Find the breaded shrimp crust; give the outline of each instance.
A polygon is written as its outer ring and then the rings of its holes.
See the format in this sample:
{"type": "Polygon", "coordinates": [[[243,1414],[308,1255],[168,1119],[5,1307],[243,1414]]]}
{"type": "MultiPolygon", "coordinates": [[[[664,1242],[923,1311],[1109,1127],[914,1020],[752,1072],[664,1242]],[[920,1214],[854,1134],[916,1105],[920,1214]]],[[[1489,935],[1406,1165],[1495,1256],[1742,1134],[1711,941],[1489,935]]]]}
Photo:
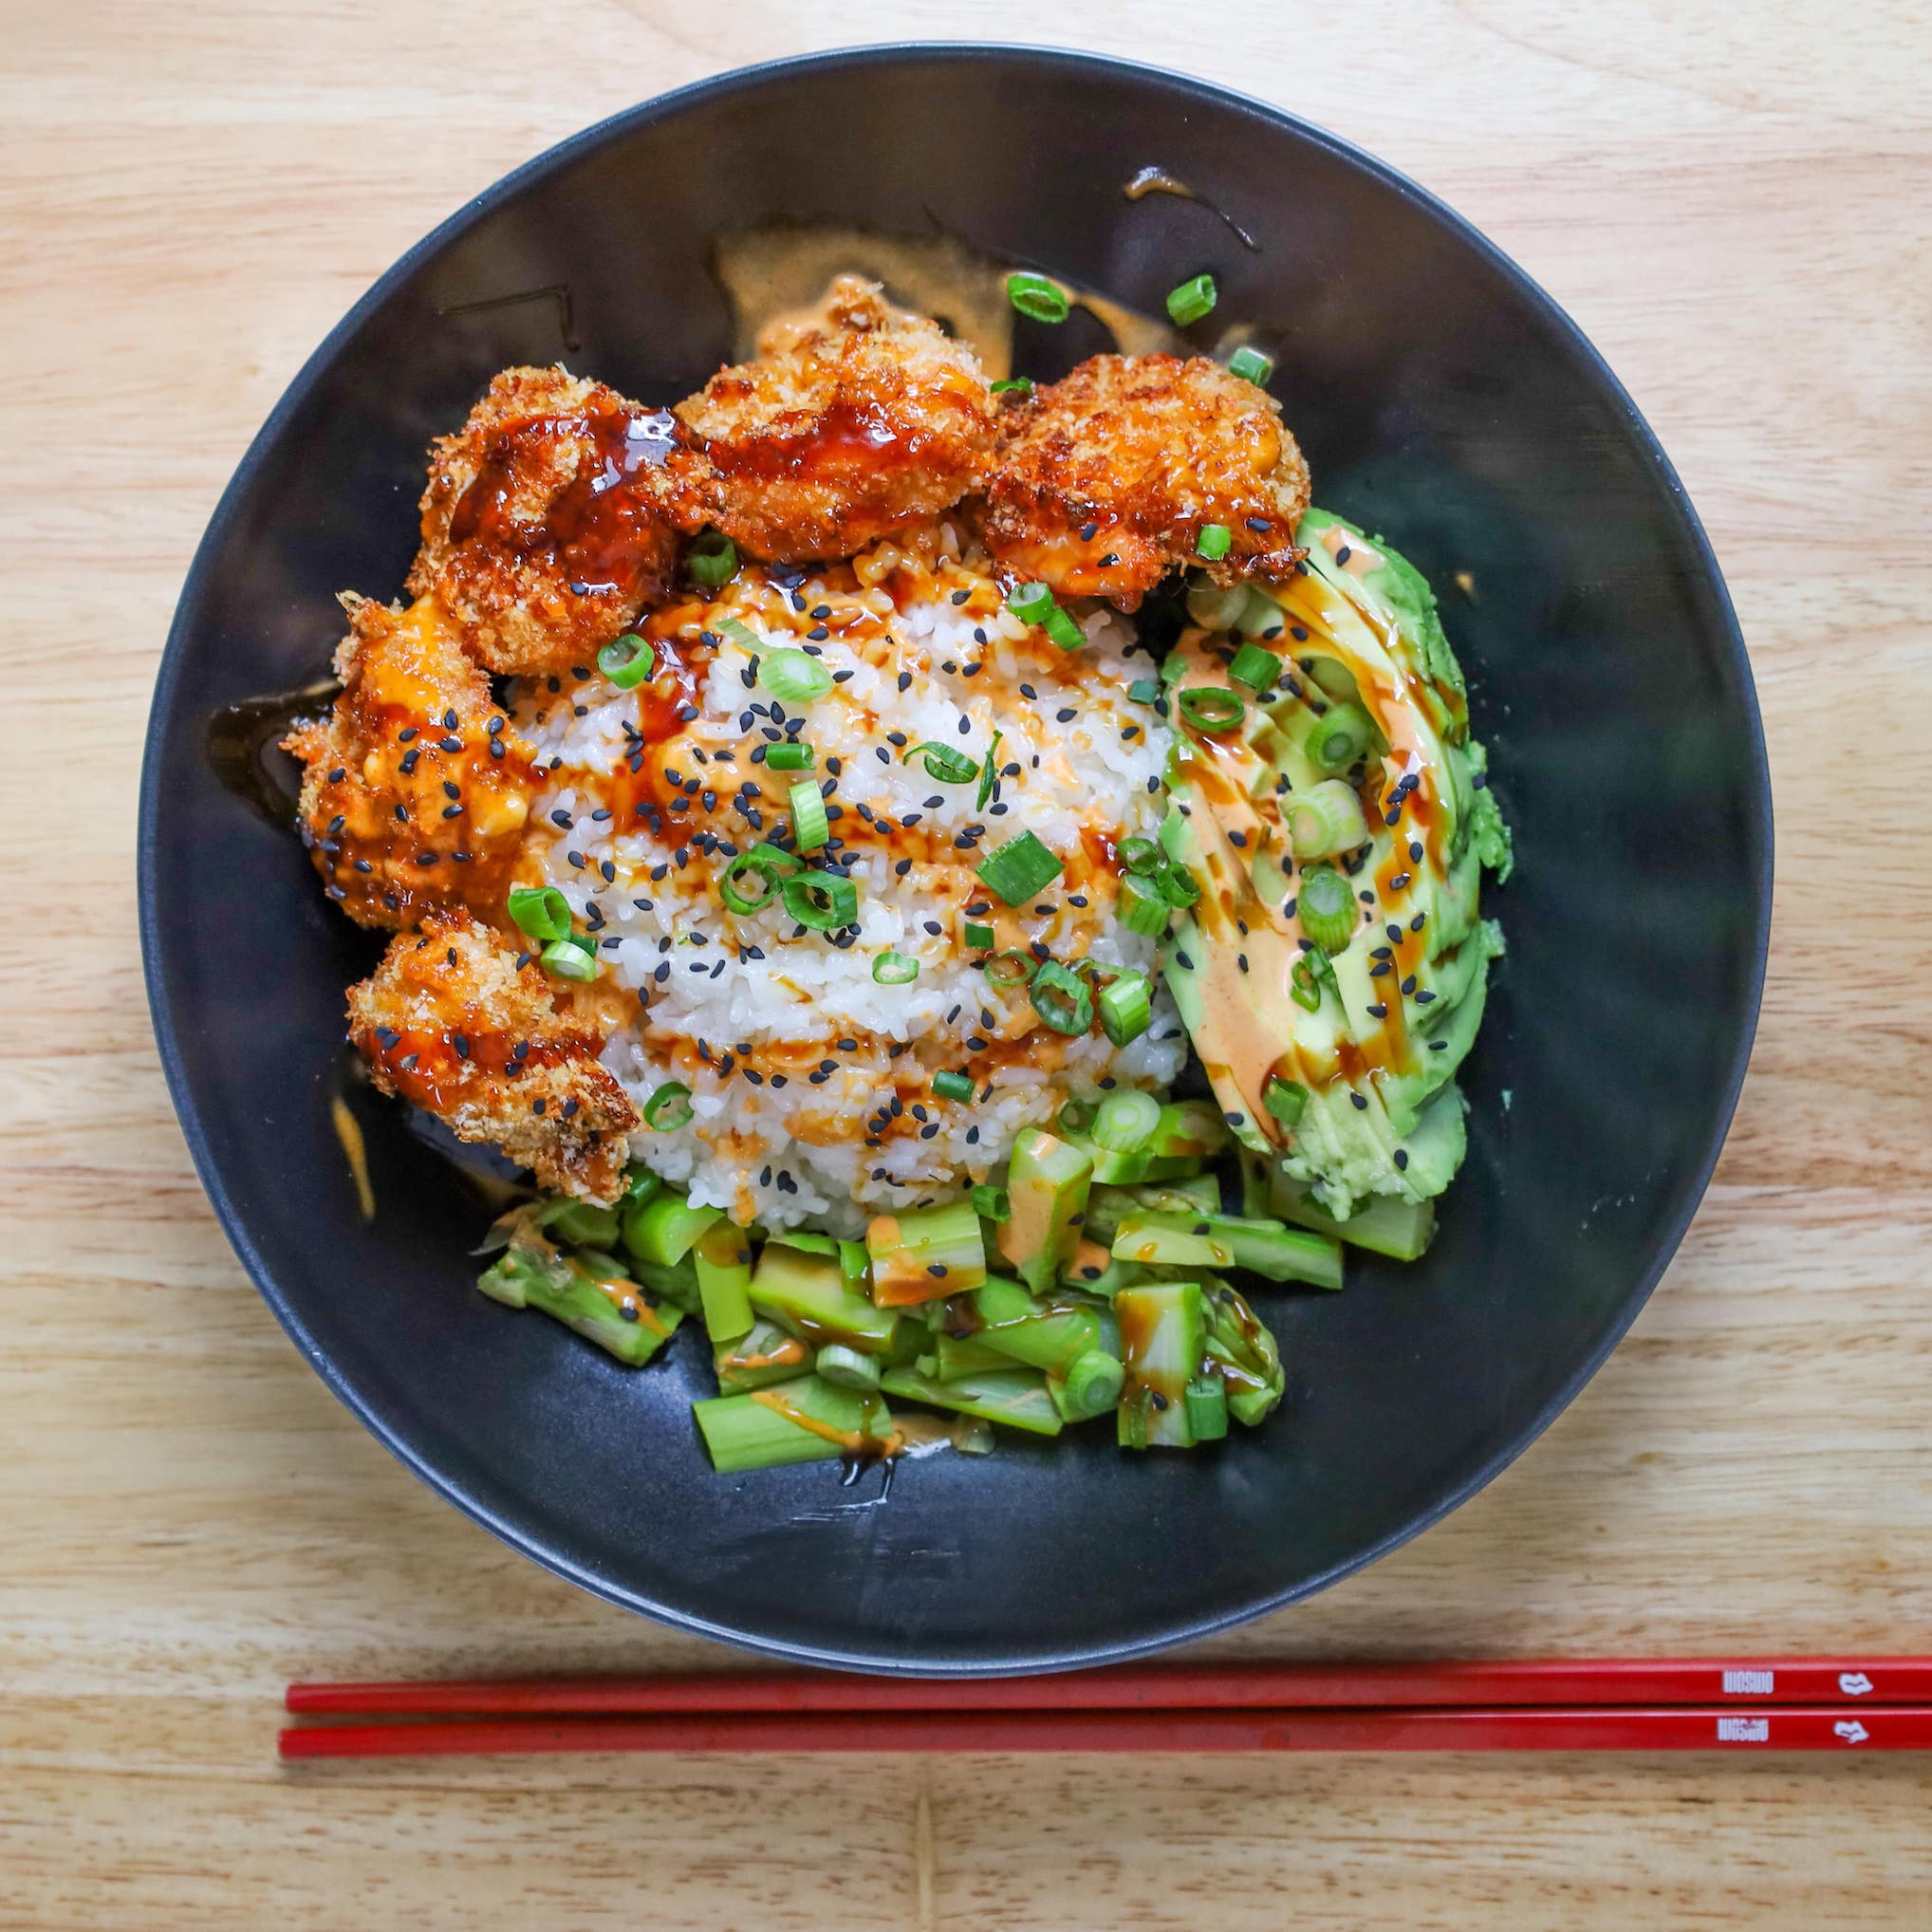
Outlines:
{"type": "Polygon", "coordinates": [[[433,443],[428,485],[421,501],[421,547],[407,581],[412,596],[435,595],[460,627],[466,646],[494,673],[559,673],[593,663],[599,648],[625,631],[642,607],[661,600],[673,582],[678,539],[664,511],[660,468],[676,432],[668,414],[644,410],[602,384],[574,379],[562,369],[511,368],[496,376],[460,432],[433,443]]]}
{"type": "Polygon", "coordinates": [[[1289,573],[1299,556],[1292,531],[1310,498],[1309,470],[1272,397],[1209,360],[1161,355],[1098,355],[1004,413],[984,517],[985,541],[997,562],[1023,579],[1044,582],[1060,594],[1099,596],[1130,612],[1173,567],[1198,566],[1222,585],[1289,573]],[[1230,531],[1230,549],[1218,560],[1203,559],[1197,548],[1200,528],[1218,524],[1230,531]]]}
{"type": "Polygon", "coordinates": [[[892,308],[878,286],[848,274],[833,281],[821,316],[768,336],[759,360],[724,369],[675,409],[692,445],[673,457],[669,472],[689,494],[683,513],[713,524],[757,558],[782,562],[845,559],[894,529],[930,519],[979,486],[992,455],[996,417],[989,388],[971,346],[949,338],[933,322],[892,308]]]}
{"type": "Polygon", "coordinates": [[[637,1113],[615,1077],[598,1062],[603,1033],[572,1007],[570,994],[516,954],[493,930],[461,910],[431,915],[419,934],[395,938],[373,975],[348,990],[349,1035],[368,1062],[378,1087],[437,1115],[464,1141],[494,1144],[515,1162],[532,1168],[543,1186],[604,1203],[617,1199],[624,1184],[628,1131],[638,1124],[637,1113]]]}
{"type": "Polygon", "coordinates": [[[365,600],[347,600],[352,629],[334,658],[342,691],[328,718],[305,725],[282,742],[306,766],[298,808],[303,835],[332,899],[363,926],[409,929],[438,909],[461,904],[498,917],[522,840],[533,790],[529,749],[492,700],[488,677],[462,648],[455,626],[437,604],[424,598],[401,612],[365,600]]]}

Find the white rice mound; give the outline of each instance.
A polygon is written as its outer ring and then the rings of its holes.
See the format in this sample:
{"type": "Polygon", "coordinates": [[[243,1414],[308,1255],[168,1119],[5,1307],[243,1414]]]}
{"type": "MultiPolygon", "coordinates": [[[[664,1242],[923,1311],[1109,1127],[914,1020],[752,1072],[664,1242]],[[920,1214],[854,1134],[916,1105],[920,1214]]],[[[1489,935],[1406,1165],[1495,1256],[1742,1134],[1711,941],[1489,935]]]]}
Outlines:
{"type": "Polygon", "coordinates": [[[747,566],[716,599],[656,612],[645,631],[687,668],[683,691],[661,661],[653,699],[592,673],[528,684],[516,706],[516,724],[549,766],[523,876],[558,887],[602,945],[596,995],[609,1035],[603,1058],[640,1107],[667,1081],[691,1088],[689,1124],[635,1134],[631,1151],[663,1178],[744,1224],[858,1234],[872,1213],[947,1199],[1003,1166],[1018,1130],[1115,1086],[1163,1089],[1185,1062],[1185,1032],[1156,978],[1150,1029],[1119,1050],[1098,1029],[1070,1039],[1040,1024],[1024,986],[999,991],[963,938],[967,920],[995,926],[999,948],[1044,945],[1057,960],[1153,970],[1157,944],[1115,922],[1117,882],[1105,846],[1157,829],[1170,731],[1127,687],[1154,673],[1126,622],[1104,608],[1082,618],[1087,647],[1065,654],[1009,612],[986,561],[957,526],[945,522],[844,564],[803,572],[747,566]],[[845,868],[858,892],[855,936],[803,929],[777,902],[747,916],[728,911],[717,883],[732,855],[790,829],[790,788],[803,779],[824,786],[833,845],[807,859],[845,868]],[[1062,860],[1066,871],[1020,908],[1004,906],[974,868],[1024,829],[1062,860]],[[745,625],[763,648],[807,650],[836,678],[829,694],[807,705],[780,705],[752,675],[752,653],[725,621],[745,625]],[[982,808],[978,782],[937,782],[906,749],[933,740],[982,762],[997,729],[999,786],[982,808]],[[771,771],[752,752],[793,732],[816,755],[808,770],[771,771]],[[873,963],[889,949],[920,962],[910,984],[877,983],[873,963]],[[939,1099],[931,1081],[949,1068],[974,1078],[972,1101],[939,1099]],[[686,699],[674,717],[661,694],[686,699]]]}

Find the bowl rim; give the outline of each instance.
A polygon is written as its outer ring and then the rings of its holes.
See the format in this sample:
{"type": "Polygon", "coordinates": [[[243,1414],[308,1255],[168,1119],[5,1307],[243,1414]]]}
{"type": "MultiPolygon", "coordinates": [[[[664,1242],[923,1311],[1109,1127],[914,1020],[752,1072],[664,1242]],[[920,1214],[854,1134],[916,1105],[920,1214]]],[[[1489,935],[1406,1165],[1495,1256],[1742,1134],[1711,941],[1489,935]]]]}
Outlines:
{"type": "Polygon", "coordinates": [[[150,1016],[168,1089],[198,1178],[238,1260],[273,1314],[325,1386],[404,1468],[501,1541],[592,1595],[680,1631],[789,1662],[885,1675],[967,1678],[1068,1669],[1138,1659],[1235,1627],[1306,1599],[1390,1554],[1485,1488],[1544,1434],[1599,1370],[1649,1300],[1702,1201],[1730,1127],[1748,1067],[1760,1010],[1770,938],[1774,830],[1768,758],[1751,663],[1728,589],[1703,526],[1659,439],[1600,352],[1560,305],[1522,268],[1446,202],[1369,152],[1294,113],[1229,86],[1133,60],[1032,44],[902,41],[846,46],[761,62],[688,84],[614,113],[530,158],[470,198],[392,263],[310,352],[249,444],[212,513],[184,581],[162,649],[144,740],[137,840],[138,920],[150,1016]],[[169,717],[175,710],[188,634],[200,621],[208,575],[269,450],[352,337],[419,266],[528,186],[642,128],[707,103],[819,71],[910,62],[1030,65],[1106,83],[1128,79],[1189,96],[1206,110],[1239,113],[1285,128],[1406,201],[1475,254],[1541,317],[1620,416],[1695,561],[1744,704],[1750,773],[1744,847],[1754,904],[1737,1039],[1692,1182],[1654,1239],[1653,1256],[1595,1345],[1511,1441],[1396,1531],[1296,1585],[1139,1638],[958,1659],[901,1661],[748,1631],[648,1599],[585,1569],[510,1520],[433,1464],[343,1375],[281,1291],[219,1171],[176,1043],[176,1022],[161,964],[159,850],[155,829],[169,717]]]}

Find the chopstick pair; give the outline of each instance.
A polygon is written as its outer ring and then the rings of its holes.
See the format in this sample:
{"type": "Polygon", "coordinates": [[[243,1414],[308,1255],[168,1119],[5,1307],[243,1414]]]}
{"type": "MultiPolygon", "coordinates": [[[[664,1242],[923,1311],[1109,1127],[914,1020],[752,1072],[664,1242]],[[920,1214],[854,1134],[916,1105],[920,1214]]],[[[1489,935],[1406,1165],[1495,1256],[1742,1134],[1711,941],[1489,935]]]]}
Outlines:
{"type": "Polygon", "coordinates": [[[1662,1660],[1324,1665],[1133,1665],[1049,1677],[921,1681],[812,1672],[604,1679],[289,1685],[286,1705],[295,1715],[413,1720],[287,1728],[278,1737],[284,1759],[610,1752],[894,1752],[1756,1750],[1856,1751],[1932,1749],[1932,1658],[1662,1660]]]}

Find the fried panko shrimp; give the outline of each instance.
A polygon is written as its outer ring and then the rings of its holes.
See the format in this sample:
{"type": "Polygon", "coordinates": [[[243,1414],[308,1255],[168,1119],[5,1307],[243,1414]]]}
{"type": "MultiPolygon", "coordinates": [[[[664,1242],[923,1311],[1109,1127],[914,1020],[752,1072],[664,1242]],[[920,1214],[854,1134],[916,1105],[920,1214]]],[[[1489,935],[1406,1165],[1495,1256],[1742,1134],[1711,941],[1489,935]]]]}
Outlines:
{"type": "Polygon", "coordinates": [[[407,582],[412,596],[434,595],[459,626],[466,647],[493,672],[525,676],[593,665],[599,648],[624,632],[642,608],[662,599],[673,582],[678,541],[664,510],[659,470],[676,432],[668,414],[644,410],[600,383],[575,380],[562,369],[511,368],[496,376],[459,433],[435,440],[421,504],[421,547],[407,582]]]}
{"type": "Polygon", "coordinates": [[[363,599],[344,598],[352,629],[336,653],[334,669],[344,687],[328,718],[303,725],[282,742],[306,766],[298,808],[303,835],[332,897],[359,924],[407,930],[437,910],[459,904],[498,916],[521,844],[533,789],[529,749],[492,700],[487,676],[462,649],[455,625],[431,599],[399,611],[363,599]]]}
{"type": "Polygon", "coordinates": [[[348,990],[349,1035],[368,1062],[379,1089],[402,1097],[444,1120],[461,1140],[494,1144],[510,1159],[533,1170],[542,1186],[607,1204],[623,1191],[628,1132],[639,1118],[618,1081],[597,1059],[604,1040],[595,1022],[579,1014],[569,990],[549,980],[489,926],[458,909],[431,915],[418,935],[398,935],[372,976],[348,990]]]}
{"type": "Polygon", "coordinates": [[[669,472],[687,494],[682,514],[711,523],[754,557],[779,562],[845,559],[885,534],[938,515],[981,483],[993,450],[995,409],[972,347],[949,338],[932,322],[891,307],[878,285],[845,274],[832,283],[821,314],[766,332],[759,360],[724,369],[675,409],[690,444],[672,459],[669,472]]]}
{"type": "Polygon", "coordinates": [[[1000,565],[1025,580],[1044,582],[1058,594],[1101,596],[1131,611],[1171,567],[1198,567],[1223,585],[1255,576],[1284,577],[1300,556],[1291,536],[1310,492],[1308,468],[1272,397],[1209,360],[1160,354],[1139,357],[1098,355],[1003,414],[983,526],[987,546],[1000,565]],[[1220,525],[1229,534],[1229,548],[1219,557],[1203,555],[1198,544],[1206,525],[1220,525]]]}

